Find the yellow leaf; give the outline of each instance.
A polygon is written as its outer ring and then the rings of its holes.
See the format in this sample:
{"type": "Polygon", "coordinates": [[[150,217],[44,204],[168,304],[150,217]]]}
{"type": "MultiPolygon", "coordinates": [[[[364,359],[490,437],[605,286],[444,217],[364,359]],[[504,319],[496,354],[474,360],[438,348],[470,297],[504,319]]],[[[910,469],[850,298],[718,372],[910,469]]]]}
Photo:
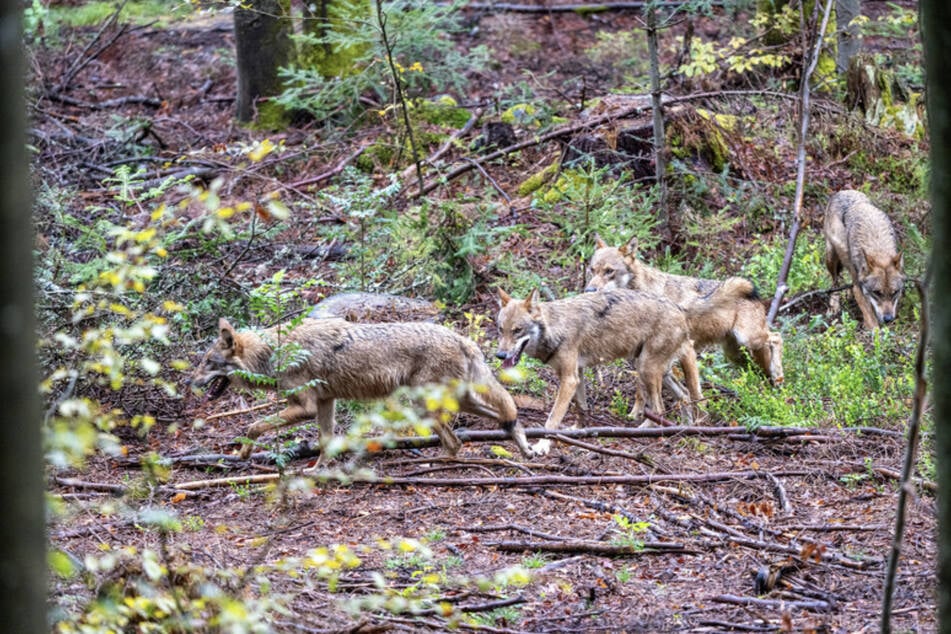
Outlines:
{"type": "Polygon", "coordinates": [[[496,445],[492,445],[490,449],[493,454],[498,457],[502,458],[509,459],[513,458],[513,454],[507,450],[503,447],[496,445]]]}

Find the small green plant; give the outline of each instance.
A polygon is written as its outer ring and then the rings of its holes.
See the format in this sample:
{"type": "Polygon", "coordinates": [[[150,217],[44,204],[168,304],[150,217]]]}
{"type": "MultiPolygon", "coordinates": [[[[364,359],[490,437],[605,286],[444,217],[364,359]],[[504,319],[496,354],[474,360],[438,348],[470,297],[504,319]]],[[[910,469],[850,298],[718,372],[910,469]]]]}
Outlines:
{"type": "Polygon", "coordinates": [[[407,0],[386,2],[384,17],[386,41],[378,21],[367,14],[365,5],[356,4],[351,7],[333,8],[334,14],[328,23],[331,28],[307,29],[295,38],[305,54],[303,59],[280,72],[286,89],[277,101],[289,110],[302,110],[311,113],[317,121],[350,123],[366,109],[362,95],[374,95],[379,103],[394,103],[392,70],[396,70],[406,101],[440,92],[461,92],[472,69],[482,67],[487,56],[484,48],[476,47],[463,51],[454,45],[451,35],[460,28],[458,7],[453,3],[442,4],[418,3],[407,0]]]}
{"type": "Polygon", "coordinates": [[[205,521],[201,516],[193,515],[189,515],[181,520],[183,530],[190,532],[200,532],[205,526],[205,521]]]}
{"type": "Polygon", "coordinates": [[[612,413],[621,418],[626,418],[628,413],[631,409],[627,398],[626,398],[621,390],[615,389],[611,399],[610,410],[612,413]]]}
{"type": "MultiPolygon", "coordinates": [[[[820,236],[809,238],[800,234],[794,253],[794,265],[790,269],[787,280],[790,295],[814,289],[818,280],[827,280],[831,283],[824,261],[824,239],[820,236]]],[[[785,251],[786,238],[781,237],[771,242],[760,243],[753,249],[753,253],[746,261],[741,271],[742,275],[752,280],[761,287],[769,288],[769,284],[774,284],[778,279],[785,251]]]]}
{"type": "Polygon", "coordinates": [[[619,514],[614,514],[612,518],[616,525],[615,531],[616,536],[612,541],[613,544],[621,546],[628,546],[638,550],[643,548],[643,535],[650,529],[650,522],[634,521],[623,515],[619,514]]]}
{"type": "Polygon", "coordinates": [[[247,484],[241,484],[232,482],[230,486],[232,490],[238,498],[240,500],[247,500],[251,497],[252,493],[252,489],[251,485],[247,484]]]}
{"type": "Polygon", "coordinates": [[[446,532],[444,528],[440,527],[433,527],[424,537],[424,541],[427,543],[436,543],[444,540],[446,536],[446,532]]]}
{"type": "Polygon", "coordinates": [[[512,626],[518,623],[522,616],[520,608],[516,606],[505,606],[507,607],[497,608],[488,612],[469,614],[467,620],[473,625],[485,627],[501,627],[512,626]]]}
{"type": "Polygon", "coordinates": [[[522,557],[521,565],[528,569],[537,569],[542,567],[550,561],[547,556],[541,553],[536,553],[522,557]]]}
{"type": "Polygon", "coordinates": [[[840,476],[839,480],[850,490],[856,489],[859,484],[869,479],[871,477],[866,473],[848,473],[840,476]]]}
{"type": "Polygon", "coordinates": [[[343,232],[348,242],[354,245],[350,250],[351,258],[338,264],[338,273],[343,284],[369,291],[388,290],[397,292],[411,288],[418,292],[425,291],[451,306],[466,301],[474,290],[476,275],[471,260],[486,253],[490,245],[500,241],[515,229],[492,225],[492,209],[457,201],[425,202],[418,206],[397,212],[390,208],[389,199],[400,189],[395,181],[381,189],[375,188],[371,178],[356,171],[349,171],[340,185],[327,191],[324,195],[350,221],[343,232]]]}
{"type": "Polygon", "coordinates": [[[615,576],[618,581],[622,583],[628,583],[633,577],[633,571],[631,566],[625,566],[615,572],[615,576]]]}
{"type": "Polygon", "coordinates": [[[635,231],[639,242],[645,249],[654,246],[658,238],[656,230],[657,222],[653,209],[655,193],[653,189],[645,190],[632,188],[625,177],[614,178],[606,168],[598,169],[583,163],[565,170],[553,184],[536,192],[535,203],[546,219],[562,229],[565,247],[552,256],[553,261],[560,266],[574,267],[579,262],[586,262],[595,250],[595,233],[612,244],[621,244],[632,237],[631,232],[635,231]]]}

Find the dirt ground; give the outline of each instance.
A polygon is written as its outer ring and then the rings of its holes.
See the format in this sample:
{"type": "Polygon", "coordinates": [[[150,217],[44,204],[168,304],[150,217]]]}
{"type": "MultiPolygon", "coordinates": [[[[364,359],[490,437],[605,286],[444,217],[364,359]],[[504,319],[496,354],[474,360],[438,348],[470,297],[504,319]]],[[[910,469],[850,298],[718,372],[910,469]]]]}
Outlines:
{"type": "MultiPolygon", "coordinates": [[[[732,428],[672,429],[656,436],[558,441],[551,455],[524,462],[501,457],[485,443],[467,443],[456,461],[443,458],[437,448],[384,451],[367,461],[380,478],[406,478],[395,483],[324,483],[275,505],[257,484],[181,489],[184,483],[211,478],[272,473],[273,465],[251,465],[228,458],[190,466],[179,459],[193,454],[234,455],[236,438],[255,417],[277,409],[215,417],[254,404],[234,395],[209,405],[190,399],[166,403],[145,395],[143,405],[161,421],[146,438],[119,432],[127,456],[95,456],[84,470],[50,473],[50,489],[69,501],[70,515],[50,528],[51,543],[79,559],[108,545],[161,548],[158,537],[124,516],[102,514],[101,503],[138,482],[137,459],[151,451],[176,460],[164,488],[138,493],[158,506],[173,509],[189,528],[172,537],[173,557],[221,571],[300,555],[317,546],[340,543],[354,546],[402,536],[424,540],[434,555],[429,565],[452,576],[485,577],[512,565],[527,565],[534,577],[529,585],[446,592],[442,599],[483,619],[459,624],[461,629],[494,632],[680,632],[763,631],[868,632],[877,631],[886,560],[891,544],[904,443],[901,421],[889,430],[812,429],[787,436],[732,428]],[[626,546],[629,552],[598,553],[597,548],[626,546]],[[174,435],[164,431],[171,422],[181,423],[174,435]]],[[[158,157],[188,156],[211,170],[222,168],[221,147],[268,136],[307,156],[293,175],[295,181],[326,171],[348,148],[321,145],[312,125],[270,136],[234,124],[233,38],[227,16],[177,26],[130,29],[73,77],[70,90],[36,101],[33,137],[40,150],[35,172],[38,183],[52,179],[84,189],[86,206],[106,200],[102,179],[129,137],[154,146],[158,157]],[[113,130],[92,143],[83,135],[113,130]],[[135,121],[149,122],[137,131],[127,129],[135,121]]],[[[421,564],[372,547],[361,554],[362,566],[342,574],[335,594],[323,584],[280,579],[273,591],[293,594],[289,612],[275,617],[272,629],[283,632],[441,631],[448,626],[443,614],[351,616],[340,607],[340,600],[368,595],[377,572],[402,589],[417,583],[421,564]]],[[[918,482],[908,515],[893,611],[894,632],[935,631],[935,500],[928,483],[918,482]]],[[[485,34],[502,20],[516,21],[544,43],[535,57],[498,57],[499,76],[486,78],[487,85],[523,68],[553,68],[568,79],[582,71],[573,55],[606,19],[567,14],[481,16],[485,34]]],[[[34,70],[36,95],[59,82],[92,30],[73,33],[67,51],[42,51],[34,70]]],[[[50,601],[68,610],[89,593],[81,580],[56,581],[50,601]]],[[[586,426],[630,427],[630,422],[609,413],[610,388],[594,396],[596,412],[586,426]]],[[[521,420],[529,428],[545,424],[545,405],[521,408],[521,420]]],[[[251,260],[234,272],[257,282],[270,276],[251,260]]],[[[491,294],[481,288],[471,309],[492,314],[491,294]]],[[[469,429],[493,429],[486,421],[464,418],[469,429]]],[[[252,176],[248,190],[265,192],[274,183],[257,184],[252,176]]],[[[619,13],[611,27],[622,28],[630,17],[619,13]]]]}

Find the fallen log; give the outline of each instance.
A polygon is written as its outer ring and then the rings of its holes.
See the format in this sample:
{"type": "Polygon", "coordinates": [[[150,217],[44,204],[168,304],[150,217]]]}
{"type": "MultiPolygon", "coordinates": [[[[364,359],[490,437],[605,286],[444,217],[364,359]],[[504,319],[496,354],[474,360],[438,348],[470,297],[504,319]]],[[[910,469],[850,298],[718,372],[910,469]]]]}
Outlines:
{"type": "Polygon", "coordinates": [[[511,541],[488,543],[488,545],[505,552],[525,552],[579,553],[613,557],[620,556],[631,556],[668,553],[693,554],[700,552],[687,548],[684,544],[672,542],[645,542],[636,545],[616,544],[586,540],[573,540],[571,541],[543,542],[533,541],[529,542],[511,541]]]}
{"type": "MultiPolygon", "coordinates": [[[[730,472],[691,474],[609,475],[572,476],[555,474],[517,477],[427,478],[423,477],[383,476],[347,476],[348,483],[382,486],[422,486],[445,487],[487,486],[504,487],[571,486],[624,485],[648,485],[660,482],[683,482],[706,483],[764,478],[767,472],[759,471],[730,472]]],[[[201,480],[179,483],[174,486],[175,490],[185,491],[211,487],[272,482],[282,478],[281,474],[269,473],[201,480]]],[[[328,480],[334,478],[333,474],[299,470],[286,472],[286,476],[305,476],[328,480]]],[[[773,477],[795,477],[813,474],[815,470],[799,469],[774,472],[773,477]]]]}

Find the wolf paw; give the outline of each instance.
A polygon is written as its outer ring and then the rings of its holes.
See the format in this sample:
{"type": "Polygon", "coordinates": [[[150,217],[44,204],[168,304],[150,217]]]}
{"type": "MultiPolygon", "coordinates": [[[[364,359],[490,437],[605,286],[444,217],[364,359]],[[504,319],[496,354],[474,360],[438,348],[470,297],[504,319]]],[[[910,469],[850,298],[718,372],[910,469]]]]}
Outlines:
{"type": "Polygon", "coordinates": [[[546,455],[550,452],[551,446],[551,441],[548,439],[541,439],[532,446],[533,453],[537,456],[542,456],[546,455]]]}

